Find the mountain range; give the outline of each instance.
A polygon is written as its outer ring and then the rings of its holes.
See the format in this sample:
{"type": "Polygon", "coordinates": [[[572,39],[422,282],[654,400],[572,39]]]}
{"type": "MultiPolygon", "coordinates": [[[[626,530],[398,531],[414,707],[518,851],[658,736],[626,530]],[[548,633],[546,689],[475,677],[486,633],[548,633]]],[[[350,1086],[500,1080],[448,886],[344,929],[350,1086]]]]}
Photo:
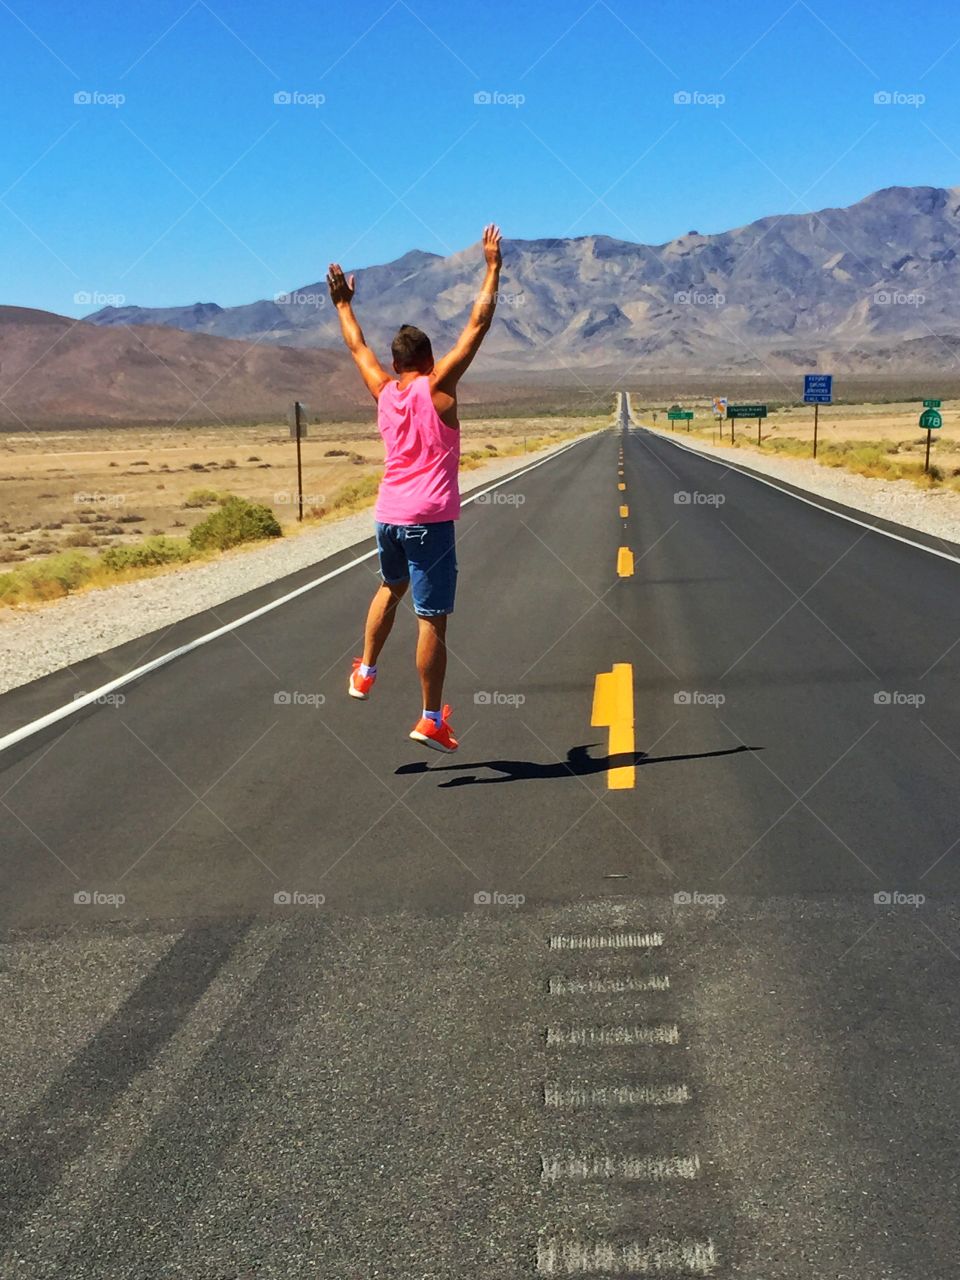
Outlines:
{"type": "MultiPolygon", "coordinates": [[[[821,369],[854,378],[893,380],[936,372],[939,386],[958,377],[960,345],[960,188],[889,187],[845,208],[768,217],[734,230],[708,236],[692,230],[663,245],[642,245],[604,236],[506,241],[499,305],[493,326],[463,388],[463,402],[489,406],[545,405],[544,388],[550,388],[552,408],[565,412],[575,396],[600,402],[614,386],[646,386],[671,396],[694,387],[756,395],[763,380],[772,396],[792,399],[802,371],[821,369]]],[[[80,320],[28,308],[0,306],[0,422],[7,427],[125,422],[281,420],[293,399],[301,398],[326,417],[366,415],[372,406],[340,341],[338,321],[321,277],[279,298],[226,308],[208,300],[181,307],[110,306],[80,320]]],[[[483,272],[479,248],[474,246],[445,257],[415,249],[391,263],[357,270],[356,309],[369,339],[386,363],[392,334],[402,322],[416,323],[430,333],[438,351],[453,341],[466,319],[483,272]]]]}
{"type": "MultiPolygon", "coordinates": [[[[955,353],[939,339],[960,336],[960,188],[889,187],[848,207],[770,217],[712,236],[692,230],[662,245],[644,245],[597,235],[574,238],[505,241],[500,303],[477,370],[493,375],[630,365],[638,375],[666,370],[752,372],[822,367],[826,355],[835,366],[894,372],[903,361],[935,365],[955,353]]],[[[451,343],[466,319],[483,270],[477,246],[444,257],[415,249],[391,263],[357,270],[356,308],[368,338],[384,355],[399,323],[416,323],[430,334],[439,349],[451,343]]],[[[100,328],[146,324],[281,347],[336,348],[340,344],[338,323],[322,276],[275,299],[227,308],[210,301],[172,308],[107,307],[86,318],[100,328]]]]}

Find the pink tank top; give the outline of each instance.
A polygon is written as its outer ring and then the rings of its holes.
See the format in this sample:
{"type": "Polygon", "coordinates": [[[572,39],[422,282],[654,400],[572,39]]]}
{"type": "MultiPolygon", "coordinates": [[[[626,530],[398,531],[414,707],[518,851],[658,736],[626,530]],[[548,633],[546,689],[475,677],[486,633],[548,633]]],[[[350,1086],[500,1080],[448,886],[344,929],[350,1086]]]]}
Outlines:
{"type": "Polygon", "coordinates": [[[380,393],[378,401],[378,427],[386,448],[386,461],[375,510],[377,522],[402,525],[439,522],[457,519],[460,513],[458,474],[460,447],[460,432],[442,422],[432,402],[429,377],[421,374],[402,390],[396,381],[388,382],[380,393]]]}

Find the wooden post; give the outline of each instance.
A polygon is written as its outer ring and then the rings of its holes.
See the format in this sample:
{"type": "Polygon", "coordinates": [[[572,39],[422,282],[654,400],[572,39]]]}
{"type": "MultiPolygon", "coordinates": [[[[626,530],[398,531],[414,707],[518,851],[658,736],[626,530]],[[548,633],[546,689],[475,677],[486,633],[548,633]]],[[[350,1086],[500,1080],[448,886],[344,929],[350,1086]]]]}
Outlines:
{"type": "Polygon", "coordinates": [[[757,442],[759,448],[761,445],[761,432],[762,418],[758,417],[757,422],[758,423],[757,430],[757,442]]]}
{"type": "Polygon", "coordinates": [[[295,428],[297,463],[298,503],[298,523],[303,521],[303,496],[301,442],[301,403],[297,400],[294,407],[295,413],[295,428]]]}

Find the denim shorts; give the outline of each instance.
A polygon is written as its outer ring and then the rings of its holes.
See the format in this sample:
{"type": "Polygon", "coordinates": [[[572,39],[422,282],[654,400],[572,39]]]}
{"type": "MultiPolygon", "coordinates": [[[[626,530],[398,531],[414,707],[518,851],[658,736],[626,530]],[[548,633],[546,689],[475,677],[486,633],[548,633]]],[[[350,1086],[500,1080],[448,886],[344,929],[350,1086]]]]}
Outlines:
{"type": "Polygon", "coordinates": [[[418,616],[429,617],[453,613],[458,571],[455,542],[455,522],[451,520],[427,524],[397,525],[377,522],[376,531],[380,570],[384,583],[390,585],[409,580],[411,584],[414,609],[418,616]]]}

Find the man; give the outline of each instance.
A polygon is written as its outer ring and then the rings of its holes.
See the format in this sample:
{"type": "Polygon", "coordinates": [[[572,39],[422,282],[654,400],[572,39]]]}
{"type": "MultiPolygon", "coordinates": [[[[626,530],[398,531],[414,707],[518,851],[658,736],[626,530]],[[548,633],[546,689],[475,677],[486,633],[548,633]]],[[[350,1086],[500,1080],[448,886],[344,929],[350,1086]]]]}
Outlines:
{"type": "Polygon", "coordinates": [[[419,628],[416,659],[422,690],[422,715],[408,737],[435,750],[452,753],[459,746],[449,722],[451,708],[441,701],[446,668],[446,618],[453,612],[457,577],[454,523],[460,512],[458,476],[460,445],[456,386],[477,352],[493,318],[501,267],[501,232],[493,223],[483,229],[482,243],[487,272],[468,321],[453,349],[435,363],[429,337],[415,326],[403,324],[392,341],[393,380],[367,345],[352,309],[354,277],[346,279],[339,264],[330,264],[327,282],[339,316],[343,337],[371,394],[378,401],[378,427],[386,448],[385,466],[375,509],[381,583],[371,603],[366,621],[363,656],[354,660],[347,692],[356,699],[367,699],[377,676],[377,659],[392,629],[398,604],[410,585],[419,628]]]}

